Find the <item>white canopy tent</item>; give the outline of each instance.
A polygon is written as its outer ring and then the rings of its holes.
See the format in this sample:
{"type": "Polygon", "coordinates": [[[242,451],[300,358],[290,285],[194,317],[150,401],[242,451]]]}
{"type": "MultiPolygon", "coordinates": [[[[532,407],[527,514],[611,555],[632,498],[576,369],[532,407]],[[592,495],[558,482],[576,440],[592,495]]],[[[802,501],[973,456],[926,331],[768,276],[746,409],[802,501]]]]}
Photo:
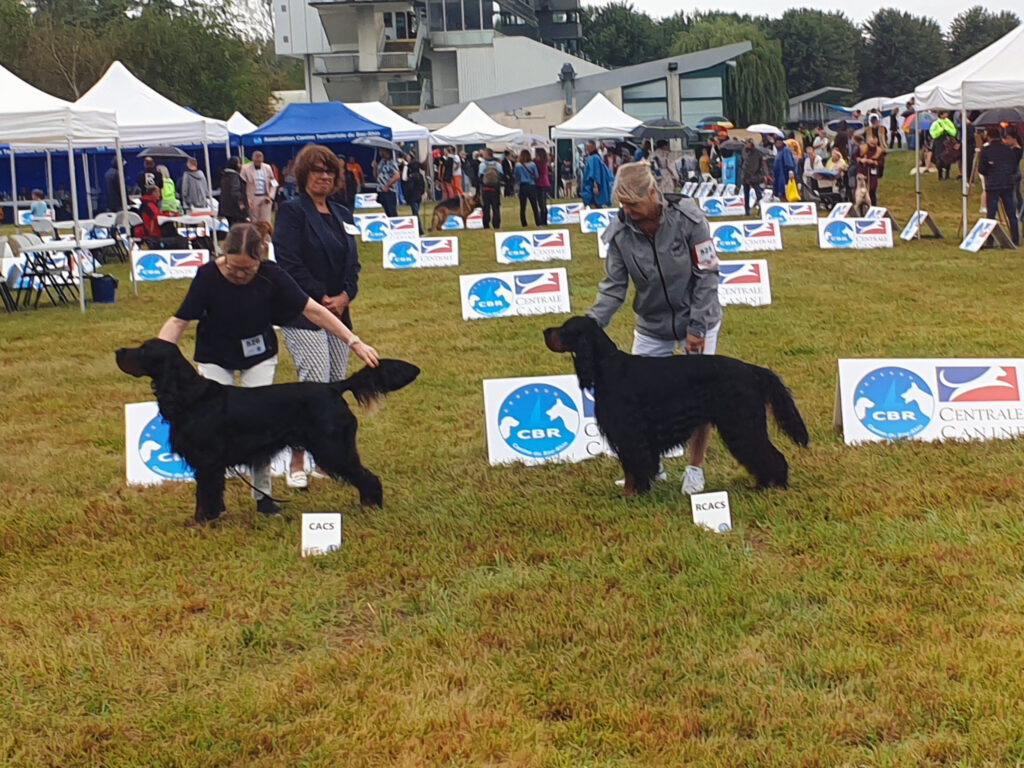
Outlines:
{"type": "Polygon", "coordinates": [[[598,93],[575,115],[565,122],[553,128],[552,132],[553,138],[578,139],[624,138],[632,135],[642,121],[627,114],[612,104],[603,94],[598,93]]]}
{"type": "Polygon", "coordinates": [[[226,126],[230,134],[239,136],[247,134],[255,130],[258,126],[252,122],[238,111],[235,111],[226,122],[226,126]]]}
{"type": "MultiPolygon", "coordinates": [[[[74,145],[99,146],[114,144],[120,162],[120,146],[118,142],[118,128],[115,112],[99,108],[83,108],[48,94],[22,80],[4,68],[0,66],[0,92],[4,97],[0,105],[0,142],[11,143],[10,158],[13,206],[12,211],[17,222],[17,186],[15,166],[15,152],[17,147],[30,147],[38,149],[66,148],[69,164],[74,236],[77,246],[79,237],[79,218],[76,177],[74,163],[74,145]]],[[[84,263],[79,259],[79,293],[82,311],[85,312],[84,263]]]]}
{"type": "Polygon", "coordinates": [[[454,145],[473,143],[506,142],[513,141],[521,137],[524,132],[503,125],[495,121],[472,101],[457,117],[448,124],[430,133],[430,143],[454,145]]]}
{"type": "MultiPolygon", "coordinates": [[[[948,110],[961,112],[961,126],[966,125],[966,111],[1024,105],[1024,71],[1020,68],[1024,57],[1024,25],[1021,25],[965,61],[915,88],[914,92],[915,106],[919,115],[921,110],[948,110]]],[[[969,180],[964,172],[962,183],[962,226],[965,233],[967,225],[968,190],[969,180]]],[[[962,167],[966,169],[967,141],[962,141],[962,167]]],[[[917,206],[920,210],[920,173],[917,182],[917,206]]]]}
{"type": "Polygon", "coordinates": [[[390,128],[392,132],[392,141],[399,142],[428,140],[430,136],[429,130],[425,127],[412,122],[398,114],[379,101],[370,102],[345,102],[345,106],[367,120],[390,128]]]}

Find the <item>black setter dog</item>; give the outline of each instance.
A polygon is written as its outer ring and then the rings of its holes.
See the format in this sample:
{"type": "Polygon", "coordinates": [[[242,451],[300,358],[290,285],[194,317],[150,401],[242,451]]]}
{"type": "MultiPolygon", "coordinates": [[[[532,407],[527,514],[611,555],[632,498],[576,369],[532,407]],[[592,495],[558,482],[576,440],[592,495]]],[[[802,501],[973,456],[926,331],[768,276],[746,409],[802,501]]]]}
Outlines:
{"type": "Polygon", "coordinates": [[[625,496],[647,492],[658,469],[661,454],[685,444],[696,428],[706,424],[714,424],[731,453],[755,477],[758,487],[788,487],[788,467],[785,457],[770,442],[767,431],[766,406],[770,406],[779,425],[800,446],[808,445],[808,432],[791,394],[776,374],[769,370],[721,355],[688,355],[668,357],[641,357],[621,352],[595,321],[587,317],[572,317],[560,327],[544,330],[546,347],[558,353],[572,352],[580,388],[593,389],[597,424],[619,458],[625,474],[625,496]]]}
{"type": "Polygon", "coordinates": [[[400,360],[381,359],[378,368],[364,368],[346,380],[330,384],[307,382],[287,383],[254,388],[226,386],[201,377],[173,343],[152,338],[138,347],[117,349],[116,358],[119,368],[132,376],[150,376],[161,414],[170,425],[171,448],[194,468],[196,483],[196,522],[216,520],[224,510],[225,471],[231,466],[260,464],[286,447],[304,448],[312,454],[318,466],[336,479],[347,481],[358,489],[362,505],[382,507],[382,487],[379,478],[361,464],[356,445],[357,420],[341,394],[350,390],[362,406],[373,405],[381,396],[412,383],[419,373],[418,367],[400,360]]]}

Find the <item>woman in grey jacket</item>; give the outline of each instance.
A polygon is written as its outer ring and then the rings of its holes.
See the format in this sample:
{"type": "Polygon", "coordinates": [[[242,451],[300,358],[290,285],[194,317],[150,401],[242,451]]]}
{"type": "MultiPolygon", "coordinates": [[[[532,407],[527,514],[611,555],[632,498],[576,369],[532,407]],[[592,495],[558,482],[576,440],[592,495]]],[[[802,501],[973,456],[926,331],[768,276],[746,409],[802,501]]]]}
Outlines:
{"type": "Polygon", "coordinates": [[[197,159],[190,157],[186,161],[187,169],[182,178],[179,190],[183,207],[187,211],[193,208],[205,208],[209,207],[208,196],[209,191],[205,174],[198,168],[197,159]]]}
{"type": "MultiPolygon", "coordinates": [[[[692,200],[683,199],[671,205],[666,202],[646,162],[620,165],[613,191],[623,208],[603,234],[608,247],[605,279],[599,284],[596,301],[586,314],[605,328],[624,301],[631,279],[636,289],[633,307],[636,317],[632,354],[651,356],[671,356],[677,348],[686,354],[715,354],[723,313],[718,298],[718,260],[705,215],[692,200]]],[[[697,430],[689,443],[690,463],[683,476],[682,491],[688,495],[704,491],[703,463],[710,436],[710,425],[697,430]]]]}

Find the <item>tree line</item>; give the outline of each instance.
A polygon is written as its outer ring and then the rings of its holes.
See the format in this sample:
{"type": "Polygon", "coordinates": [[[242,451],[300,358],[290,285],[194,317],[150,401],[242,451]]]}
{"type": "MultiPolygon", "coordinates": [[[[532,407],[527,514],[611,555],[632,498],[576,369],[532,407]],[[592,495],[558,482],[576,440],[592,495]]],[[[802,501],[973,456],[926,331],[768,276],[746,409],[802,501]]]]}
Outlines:
{"type": "Polygon", "coordinates": [[[271,91],[303,87],[301,63],[276,56],[269,35],[269,9],[264,0],[237,0],[225,4],[191,0],[0,0],[0,28],[4,33],[4,43],[0,48],[0,64],[31,84],[58,97],[74,101],[97,81],[113,61],[120,60],[138,77],[174,102],[191,107],[206,116],[224,119],[237,109],[258,124],[272,115],[271,91]]]}
{"type": "Polygon", "coordinates": [[[725,13],[681,12],[660,20],[636,10],[628,0],[598,7],[587,7],[583,13],[584,54],[600,65],[612,68],[746,40],[752,42],[752,51],[739,59],[737,67],[730,69],[726,80],[730,117],[740,124],[764,121],[781,122],[786,119],[788,98],[828,86],[841,86],[854,90],[854,99],[881,95],[892,96],[911,91],[917,85],[972,56],[1019,25],[1021,19],[1010,11],[994,13],[979,5],[962,11],[944,32],[935,20],[891,8],[880,9],[860,27],[841,13],[804,8],[787,10],[780,18],[725,13]]]}

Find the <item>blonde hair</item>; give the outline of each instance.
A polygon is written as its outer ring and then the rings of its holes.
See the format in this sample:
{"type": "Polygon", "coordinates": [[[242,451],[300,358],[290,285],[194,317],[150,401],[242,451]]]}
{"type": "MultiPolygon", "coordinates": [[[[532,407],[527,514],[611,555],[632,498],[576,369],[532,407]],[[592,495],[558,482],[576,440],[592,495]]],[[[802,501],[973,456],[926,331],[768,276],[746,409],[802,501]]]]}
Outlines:
{"type": "Polygon", "coordinates": [[[657,203],[664,204],[664,198],[652,173],[650,163],[646,161],[639,161],[620,165],[617,172],[612,192],[614,197],[620,202],[630,202],[649,199],[652,189],[656,194],[657,203]]]}

